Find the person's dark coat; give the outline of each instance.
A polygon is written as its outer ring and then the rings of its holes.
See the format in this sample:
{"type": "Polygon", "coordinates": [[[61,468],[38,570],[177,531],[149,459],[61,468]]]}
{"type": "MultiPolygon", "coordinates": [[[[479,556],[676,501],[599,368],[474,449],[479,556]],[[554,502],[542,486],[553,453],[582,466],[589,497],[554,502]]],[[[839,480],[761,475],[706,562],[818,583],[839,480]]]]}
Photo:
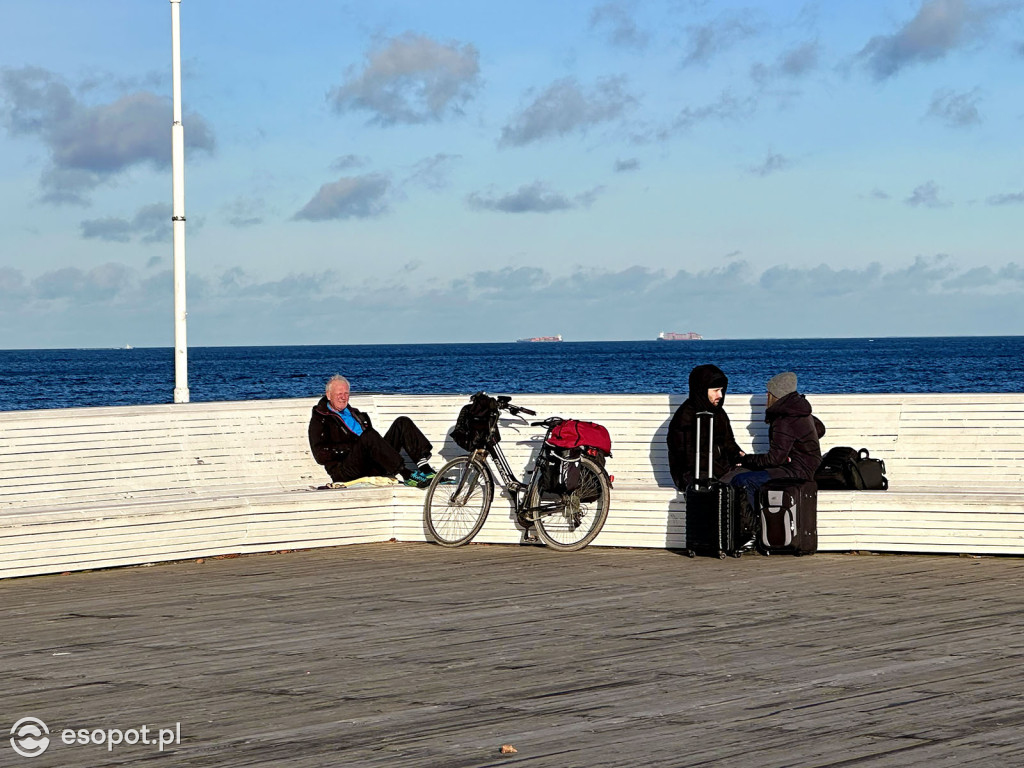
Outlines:
{"type": "Polygon", "coordinates": [[[811,481],[822,459],[819,438],[825,434],[825,428],[821,421],[812,415],[812,408],[806,397],[798,392],[792,392],[774,403],[766,409],[765,419],[769,426],[769,452],[761,454],[748,454],[740,460],[744,467],[753,470],[766,470],[774,477],[794,477],[811,481]]]}
{"type": "MultiPolygon", "coordinates": [[[[308,429],[309,443],[315,460],[322,465],[335,464],[351,449],[358,439],[357,435],[350,429],[338,415],[329,409],[326,395],[313,407],[308,429]]],[[[348,409],[366,431],[373,426],[368,415],[349,405],[348,409]]]]}
{"type": "MultiPolygon", "coordinates": [[[[697,413],[705,411],[713,413],[713,477],[718,478],[735,467],[740,457],[740,449],[735,439],[729,418],[724,409],[725,395],[729,380],[716,365],[707,364],[695,367],[689,375],[689,397],[677,410],[670,422],[667,437],[669,464],[673,480],[677,488],[683,489],[694,480],[696,453],[696,433],[697,413]],[[723,388],[723,399],[716,407],[708,399],[708,389],[723,388]]],[[[706,457],[701,456],[702,462],[706,462],[706,457]]]]}

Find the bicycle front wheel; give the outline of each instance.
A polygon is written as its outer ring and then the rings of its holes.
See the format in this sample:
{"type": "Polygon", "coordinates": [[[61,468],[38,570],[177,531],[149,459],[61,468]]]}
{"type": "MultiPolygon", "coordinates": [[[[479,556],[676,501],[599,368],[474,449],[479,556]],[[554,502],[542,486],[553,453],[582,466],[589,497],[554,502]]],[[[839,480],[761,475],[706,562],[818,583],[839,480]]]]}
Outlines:
{"type": "Polygon", "coordinates": [[[446,463],[433,479],[426,493],[424,504],[424,523],[428,533],[435,542],[443,546],[456,547],[468,543],[479,532],[485,521],[493,498],[494,482],[489,470],[482,460],[473,461],[470,456],[463,456],[446,463]]]}
{"type": "Polygon", "coordinates": [[[536,528],[539,538],[548,546],[559,551],[574,551],[584,548],[595,539],[603,527],[609,511],[611,486],[605,473],[595,462],[585,456],[580,459],[580,482],[578,488],[569,493],[562,493],[550,510],[544,502],[545,509],[537,514],[536,528]]]}

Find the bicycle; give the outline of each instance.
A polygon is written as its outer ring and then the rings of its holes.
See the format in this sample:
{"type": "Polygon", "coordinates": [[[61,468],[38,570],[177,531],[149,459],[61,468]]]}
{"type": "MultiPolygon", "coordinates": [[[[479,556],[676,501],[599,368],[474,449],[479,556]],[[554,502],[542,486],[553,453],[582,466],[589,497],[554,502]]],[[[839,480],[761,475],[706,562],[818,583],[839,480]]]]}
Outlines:
{"type": "Polygon", "coordinates": [[[424,523],[435,543],[454,548],[470,542],[484,526],[493,499],[495,479],[486,459],[492,458],[512,504],[517,524],[524,529],[524,542],[531,527],[535,527],[539,540],[556,551],[576,551],[590,544],[600,532],[607,518],[610,502],[611,481],[604,468],[583,451],[580,456],[562,457],[555,451],[542,448],[534,462],[529,483],[523,483],[515,475],[498,442],[497,422],[502,410],[534,427],[543,426],[547,431],[545,438],[565,419],[553,417],[530,423],[519,414],[536,415],[535,411],[512,404],[509,396],[497,397],[497,407],[480,448],[450,461],[438,471],[427,490],[424,505],[424,523]],[[579,482],[570,490],[551,479],[558,476],[559,465],[579,461],[579,482]]]}

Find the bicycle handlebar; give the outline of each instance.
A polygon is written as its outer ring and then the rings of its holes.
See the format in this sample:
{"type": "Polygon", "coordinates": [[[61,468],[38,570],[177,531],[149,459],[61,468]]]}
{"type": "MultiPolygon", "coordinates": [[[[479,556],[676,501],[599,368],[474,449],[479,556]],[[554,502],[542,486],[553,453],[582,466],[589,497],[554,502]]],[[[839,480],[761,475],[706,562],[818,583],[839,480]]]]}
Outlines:
{"type": "Polygon", "coordinates": [[[521,413],[533,416],[537,415],[535,411],[521,406],[517,406],[508,404],[507,408],[511,414],[517,416],[521,413]]]}
{"type": "Polygon", "coordinates": [[[502,396],[497,396],[496,398],[499,410],[505,410],[514,416],[517,416],[521,413],[534,416],[537,415],[535,411],[525,407],[511,404],[511,396],[504,395],[502,396]]]}
{"type": "Polygon", "coordinates": [[[530,425],[535,427],[542,426],[550,429],[561,424],[564,420],[562,417],[554,416],[541,421],[535,422],[531,422],[530,425]]]}

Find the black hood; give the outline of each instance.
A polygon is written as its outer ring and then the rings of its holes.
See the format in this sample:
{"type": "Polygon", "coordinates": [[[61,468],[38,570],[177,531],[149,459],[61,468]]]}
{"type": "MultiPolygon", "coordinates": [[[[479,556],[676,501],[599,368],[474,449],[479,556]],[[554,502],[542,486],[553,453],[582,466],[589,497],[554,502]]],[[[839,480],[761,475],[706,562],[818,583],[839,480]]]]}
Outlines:
{"type": "Polygon", "coordinates": [[[700,409],[711,410],[716,407],[720,408],[724,406],[725,393],[728,385],[728,379],[721,369],[712,364],[697,365],[689,374],[689,400],[700,409]],[[723,388],[723,397],[718,406],[713,406],[708,399],[708,390],[718,388],[723,388]]]}

